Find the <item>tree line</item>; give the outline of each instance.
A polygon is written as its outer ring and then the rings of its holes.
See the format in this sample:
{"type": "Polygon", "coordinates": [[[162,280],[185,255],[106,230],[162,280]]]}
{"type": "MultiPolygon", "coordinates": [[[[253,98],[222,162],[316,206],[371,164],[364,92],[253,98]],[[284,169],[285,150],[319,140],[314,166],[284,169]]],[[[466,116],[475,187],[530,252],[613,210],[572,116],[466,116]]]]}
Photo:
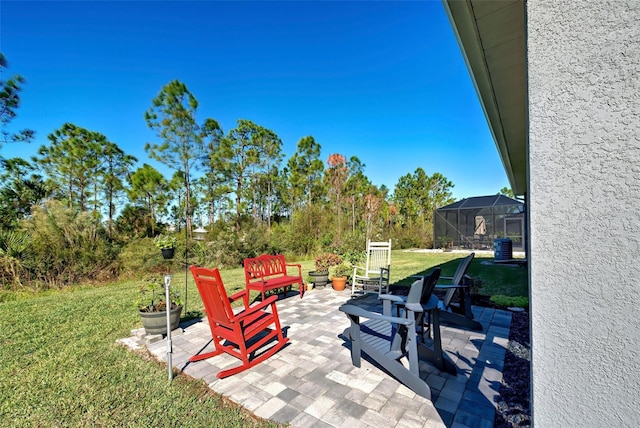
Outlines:
{"type": "MultiPolygon", "coordinates": [[[[114,278],[124,274],[137,275],[159,267],[150,239],[160,233],[177,233],[188,261],[212,266],[241,264],[243,258],[263,252],[282,252],[296,258],[328,251],[345,253],[363,251],[367,239],[394,239],[394,248],[432,246],[434,209],[452,202],[452,182],[438,172],[428,175],[421,167],[401,177],[393,190],[373,184],[365,173],[365,166],[357,156],[335,153],[322,160],[320,143],[311,135],[298,140],[296,151],[287,158],[277,133],[248,119],[238,119],[235,127],[225,132],[213,117],[198,121],[198,101],[185,84],[175,79],[164,86],[143,116],[157,140],[144,146],[149,157],[167,166],[173,173],[169,178],[147,163],[136,167],[138,160],[103,134],[68,122],[48,135],[48,142],[30,159],[0,157],[0,280],[6,290],[25,286],[52,287],[82,281],[114,278]],[[207,241],[193,241],[192,232],[199,225],[208,229],[207,241]]],[[[33,132],[27,130],[12,134],[6,129],[19,107],[23,78],[16,76],[0,83],[2,143],[20,143],[33,138],[33,132]]],[[[0,67],[6,68],[6,60],[1,56],[0,67]]]]}

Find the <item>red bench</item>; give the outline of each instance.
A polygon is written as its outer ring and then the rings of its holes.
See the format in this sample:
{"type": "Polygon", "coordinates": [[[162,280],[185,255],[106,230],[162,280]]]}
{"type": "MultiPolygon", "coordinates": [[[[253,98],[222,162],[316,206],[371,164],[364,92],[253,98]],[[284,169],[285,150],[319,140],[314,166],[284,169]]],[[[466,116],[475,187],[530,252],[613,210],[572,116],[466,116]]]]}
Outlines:
{"type": "Polygon", "coordinates": [[[247,289],[261,292],[262,300],[265,301],[265,291],[281,288],[285,288],[286,295],[286,287],[292,288],[293,284],[299,284],[300,299],[304,293],[305,287],[302,276],[301,264],[286,264],[283,255],[268,255],[264,254],[254,258],[248,258],[244,259],[244,269],[247,289]],[[297,275],[291,275],[287,273],[287,267],[297,267],[297,275]]]}

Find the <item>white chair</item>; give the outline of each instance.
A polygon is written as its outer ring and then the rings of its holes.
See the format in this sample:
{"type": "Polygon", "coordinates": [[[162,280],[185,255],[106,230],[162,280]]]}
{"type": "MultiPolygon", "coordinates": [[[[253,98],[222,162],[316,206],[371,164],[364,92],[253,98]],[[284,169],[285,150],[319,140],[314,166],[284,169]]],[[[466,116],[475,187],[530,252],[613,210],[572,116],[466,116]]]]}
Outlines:
{"type": "Polygon", "coordinates": [[[354,271],[352,279],[352,290],[351,295],[354,297],[366,295],[368,291],[373,291],[379,294],[388,294],[391,256],[391,240],[384,242],[374,242],[368,241],[366,255],[366,267],[354,266],[354,271]]]}

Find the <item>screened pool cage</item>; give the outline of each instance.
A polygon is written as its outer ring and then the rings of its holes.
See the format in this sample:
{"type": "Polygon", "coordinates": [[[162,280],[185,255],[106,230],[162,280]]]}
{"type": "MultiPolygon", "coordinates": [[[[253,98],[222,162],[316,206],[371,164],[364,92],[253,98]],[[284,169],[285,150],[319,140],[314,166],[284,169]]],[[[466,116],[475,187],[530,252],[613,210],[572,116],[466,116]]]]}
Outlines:
{"type": "Polygon", "coordinates": [[[525,228],[524,203],[502,195],[493,195],[467,198],[438,209],[434,213],[434,248],[453,249],[494,250],[494,239],[508,238],[512,240],[513,251],[524,251],[525,239],[525,228]]]}

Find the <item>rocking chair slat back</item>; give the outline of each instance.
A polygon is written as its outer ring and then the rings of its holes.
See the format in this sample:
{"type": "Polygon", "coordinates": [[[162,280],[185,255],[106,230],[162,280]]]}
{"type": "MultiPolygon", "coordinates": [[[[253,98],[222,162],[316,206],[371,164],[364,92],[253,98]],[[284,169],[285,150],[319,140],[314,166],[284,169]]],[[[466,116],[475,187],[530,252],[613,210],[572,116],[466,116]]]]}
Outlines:
{"type": "Polygon", "coordinates": [[[197,278],[196,285],[201,296],[208,317],[223,325],[231,325],[231,320],[235,317],[230,304],[218,269],[212,269],[200,268],[192,266],[191,268],[194,278],[197,278]]]}
{"type": "Polygon", "coordinates": [[[381,268],[387,268],[390,266],[391,258],[391,239],[387,242],[369,242],[367,253],[367,271],[373,273],[379,273],[381,268]]]}

